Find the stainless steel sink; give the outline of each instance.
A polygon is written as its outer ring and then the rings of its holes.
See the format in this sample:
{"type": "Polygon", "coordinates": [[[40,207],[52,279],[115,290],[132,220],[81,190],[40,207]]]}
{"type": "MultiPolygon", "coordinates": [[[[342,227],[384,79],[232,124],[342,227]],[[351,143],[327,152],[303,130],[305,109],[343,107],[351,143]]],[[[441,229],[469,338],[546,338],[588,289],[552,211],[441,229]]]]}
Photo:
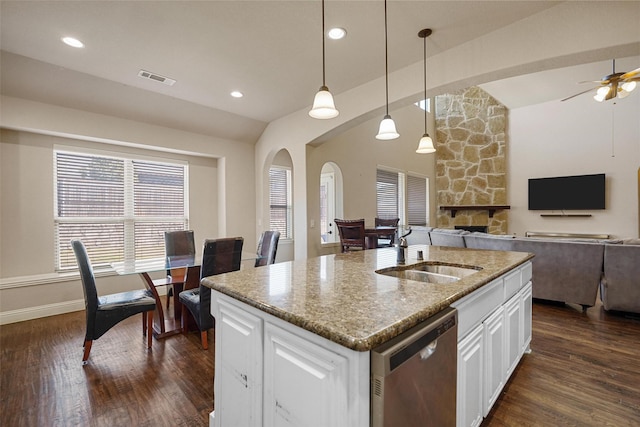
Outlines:
{"type": "Polygon", "coordinates": [[[465,277],[478,271],[480,268],[465,267],[437,264],[422,263],[408,266],[398,266],[377,270],[376,273],[398,278],[429,283],[439,284],[454,283],[465,277]]]}

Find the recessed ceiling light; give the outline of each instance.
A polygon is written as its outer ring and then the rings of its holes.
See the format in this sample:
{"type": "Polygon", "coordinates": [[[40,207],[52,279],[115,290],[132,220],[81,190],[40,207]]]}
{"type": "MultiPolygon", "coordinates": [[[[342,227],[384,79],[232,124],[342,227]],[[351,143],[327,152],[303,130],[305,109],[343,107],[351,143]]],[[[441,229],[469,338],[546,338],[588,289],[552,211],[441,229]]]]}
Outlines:
{"type": "Polygon", "coordinates": [[[343,39],[346,35],[346,30],[342,28],[337,27],[329,30],[327,34],[329,38],[336,40],[343,39]]]}
{"type": "Polygon", "coordinates": [[[76,48],[83,48],[84,44],[79,40],[75,38],[71,37],[64,37],[63,36],[62,41],[69,46],[76,48]]]}
{"type": "Polygon", "coordinates": [[[241,98],[243,97],[243,93],[239,91],[233,91],[229,94],[233,97],[236,98],[241,98]]]}

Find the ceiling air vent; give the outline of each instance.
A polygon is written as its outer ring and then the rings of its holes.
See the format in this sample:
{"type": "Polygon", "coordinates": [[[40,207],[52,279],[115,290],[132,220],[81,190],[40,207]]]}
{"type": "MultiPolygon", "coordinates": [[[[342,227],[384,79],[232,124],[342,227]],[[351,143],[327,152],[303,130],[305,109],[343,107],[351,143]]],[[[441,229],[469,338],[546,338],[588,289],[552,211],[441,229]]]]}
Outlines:
{"type": "Polygon", "coordinates": [[[143,78],[148,79],[165,84],[165,85],[172,86],[176,83],[176,80],[172,79],[168,77],[162,76],[158,74],[143,70],[139,70],[138,76],[143,78]]]}

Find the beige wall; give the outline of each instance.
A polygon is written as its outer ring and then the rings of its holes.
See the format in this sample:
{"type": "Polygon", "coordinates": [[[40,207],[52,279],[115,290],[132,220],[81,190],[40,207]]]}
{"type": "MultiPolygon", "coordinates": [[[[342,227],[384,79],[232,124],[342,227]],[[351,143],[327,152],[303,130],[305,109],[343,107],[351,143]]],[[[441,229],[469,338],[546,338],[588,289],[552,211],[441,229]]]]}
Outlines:
{"type": "MultiPolygon", "coordinates": [[[[640,11],[633,2],[561,2],[553,7],[449,50],[428,57],[428,93],[430,97],[503,78],[556,68],[637,54],[639,36],[637,23],[640,11]]],[[[268,184],[264,170],[278,150],[285,148],[290,152],[294,166],[294,222],[295,258],[303,258],[312,254],[307,251],[317,245],[307,241],[309,229],[311,210],[307,212],[307,201],[315,197],[307,197],[307,188],[316,188],[315,183],[307,185],[307,179],[317,175],[320,171],[307,172],[307,144],[333,137],[347,129],[371,119],[377,122],[384,113],[384,76],[358,87],[333,95],[340,115],[333,120],[315,120],[308,117],[308,107],[270,122],[256,145],[255,155],[256,173],[256,226],[258,231],[268,217],[268,201],[264,196],[268,184]]],[[[423,90],[422,69],[423,65],[421,61],[390,73],[389,103],[392,117],[398,109],[420,99],[423,90]]]]}
{"type": "Polygon", "coordinates": [[[321,247],[320,233],[319,196],[321,167],[327,162],[333,162],[341,169],[343,180],[343,217],[348,219],[365,218],[366,224],[373,224],[376,213],[376,170],[378,165],[407,173],[411,172],[429,178],[431,212],[430,217],[434,219],[435,194],[433,186],[435,174],[435,162],[433,154],[415,154],[417,145],[424,132],[424,120],[423,111],[413,104],[392,112],[392,117],[396,123],[400,138],[390,141],[380,141],[375,138],[382,117],[376,117],[341,134],[316,147],[307,146],[307,170],[308,256],[315,256],[325,253],[332,253],[338,251],[337,244],[328,249],[321,247]],[[311,220],[316,224],[315,228],[310,228],[311,220]]]}
{"type": "MultiPolygon", "coordinates": [[[[82,309],[84,305],[81,286],[76,276],[62,277],[54,271],[53,190],[53,148],[55,144],[166,158],[187,160],[190,165],[190,224],[198,241],[210,238],[236,235],[244,237],[247,250],[252,251],[256,248],[253,145],[196,134],[13,98],[2,97],[2,131],[0,140],[0,323],[82,309]]],[[[108,277],[97,279],[102,294],[143,287],[139,276],[119,277],[112,274],[108,277]]]]}
{"type": "Polygon", "coordinates": [[[637,90],[626,98],[597,103],[588,93],[565,102],[555,101],[511,110],[509,114],[508,185],[509,200],[511,205],[509,231],[522,237],[526,231],[583,233],[594,234],[610,234],[615,237],[638,237],[637,171],[640,164],[640,94],[637,90]],[[540,211],[528,211],[528,178],[602,173],[606,173],[606,210],[588,211],[593,217],[581,218],[543,218],[540,211]]]}

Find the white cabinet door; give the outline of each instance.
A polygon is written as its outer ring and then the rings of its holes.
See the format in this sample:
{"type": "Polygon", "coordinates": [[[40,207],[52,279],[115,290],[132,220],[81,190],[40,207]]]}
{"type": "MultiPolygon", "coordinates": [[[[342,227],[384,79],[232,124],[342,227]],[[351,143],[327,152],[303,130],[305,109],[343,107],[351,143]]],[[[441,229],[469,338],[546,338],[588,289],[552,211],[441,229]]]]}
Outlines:
{"type": "Polygon", "coordinates": [[[500,307],[488,318],[484,321],[484,337],[485,341],[484,346],[485,350],[484,357],[485,358],[484,365],[485,373],[484,377],[483,412],[483,416],[486,416],[497,399],[504,385],[505,377],[505,338],[504,315],[504,308],[500,307]]]}
{"type": "Polygon", "coordinates": [[[533,282],[529,281],[522,290],[521,294],[523,318],[522,354],[529,352],[532,334],[532,283],[533,282]]]}
{"type": "Polygon", "coordinates": [[[294,426],[298,427],[309,426],[348,426],[348,393],[346,381],[349,365],[347,358],[275,326],[267,322],[265,326],[264,370],[264,427],[294,426]]]}
{"type": "Polygon", "coordinates": [[[262,320],[240,309],[232,303],[220,299],[212,305],[212,313],[216,320],[215,343],[217,348],[225,351],[215,351],[215,366],[214,391],[215,398],[214,419],[214,426],[261,426],[262,409],[262,320]]]}
{"type": "Polygon", "coordinates": [[[523,334],[523,328],[522,303],[521,292],[511,298],[505,305],[505,315],[506,345],[506,365],[507,379],[511,375],[518,363],[522,354],[523,334]]]}
{"type": "Polygon", "coordinates": [[[484,364],[483,350],[484,344],[484,340],[483,325],[481,324],[467,334],[463,340],[458,343],[458,352],[457,399],[457,414],[456,425],[460,427],[479,426],[483,419],[482,403],[482,391],[484,364]]]}

